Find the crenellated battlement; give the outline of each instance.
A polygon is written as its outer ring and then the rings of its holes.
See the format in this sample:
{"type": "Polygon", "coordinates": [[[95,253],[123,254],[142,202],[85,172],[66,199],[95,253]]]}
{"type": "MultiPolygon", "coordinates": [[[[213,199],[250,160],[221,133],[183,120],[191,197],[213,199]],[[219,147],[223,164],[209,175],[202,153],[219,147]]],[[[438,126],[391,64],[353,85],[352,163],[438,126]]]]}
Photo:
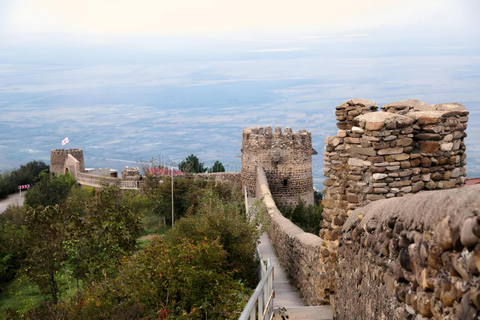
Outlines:
{"type": "Polygon", "coordinates": [[[81,173],[85,171],[85,164],[84,162],[83,149],[72,148],[70,149],[55,149],[51,150],[50,171],[53,174],[62,174],[66,172],[67,166],[67,160],[69,155],[73,156],[79,162],[78,167],[81,173]]]}
{"type": "Polygon", "coordinates": [[[306,143],[311,143],[311,134],[307,131],[303,129],[297,132],[292,132],[292,128],[286,127],[283,133],[280,127],[278,125],[273,132],[271,127],[250,127],[243,130],[243,141],[242,145],[246,148],[255,148],[259,147],[264,148],[284,148],[287,146],[291,147],[296,146],[300,147],[306,143]]]}
{"type": "Polygon", "coordinates": [[[273,195],[278,201],[280,205],[290,205],[298,203],[299,198],[303,198],[308,204],[313,203],[313,189],[312,166],[311,156],[316,153],[312,148],[312,142],[311,133],[305,130],[300,130],[294,133],[291,128],[287,127],[282,134],[282,128],[277,126],[274,131],[268,127],[250,127],[243,130],[242,149],[242,167],[241,172],[242,184],[245,185],[250,196],[255,196],[257,184],[257,168],[260,166],[265,169],[267,178],[273,195]]]}

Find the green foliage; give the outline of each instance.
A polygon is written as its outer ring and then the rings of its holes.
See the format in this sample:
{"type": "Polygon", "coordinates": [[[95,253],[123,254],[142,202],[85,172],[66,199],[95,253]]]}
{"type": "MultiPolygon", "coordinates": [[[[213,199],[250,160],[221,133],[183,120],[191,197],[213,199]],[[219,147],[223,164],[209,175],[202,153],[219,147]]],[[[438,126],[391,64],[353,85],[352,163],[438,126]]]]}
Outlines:
{"type": "Polygon", "coordinates": [[[314,205],[319,206],[321,205],[321,201],[323,198],[323,194],[319,191],[314,189],[314,205]]]}
{"type": "Polygon", "coordinates": [[[73,186],[77,185],[76,179],[68,173],[63,175],[50,177],[50,175],[45,171],[39,175],[34,187],[28,190],[25,196],[25,204],[33,208],[40,206],[45,207],[51,205],[56,205],[62,203],[67,197],[73,186]]]}
{"type": "Polygon", "coordinates": [[[0,216],[0,292],[4,289],[5,285],[15,277],[25,255],[25,251],[23,243],[24,235],[26,231],[24,224],[25,211],[22,207],[11,205],[0,216]]]}
{"type": "Polygon", "coordinates": [[[4,173],[0,175],[0,199],[5,197],[18,191],[18,185],[32,184],[42,171],[48,171],[49,167],[42,161],[30,161],[26,165],[22,165],[19,169],[4,173]]]}
{"type": "Polygon", "coordinates": [[[0,199],[4,198],[11,194],[12,194],[16,191],[15,189],[15,185],[12,183],[9,172],[4,172],[6,173],[0,174],[0,199]]]}
{"type": "Polygon", "coordinates": [[[29,281],[26,276],[22,275],[17,277],[5,286],[3,292],[0,293],[0,318],[13,319],[22,319],[21,315],[25,313],[32,308],[43,302],[43,298],[40,293],[36,285],[29,281]]]}
{"type": "Polygon", "coordinates": [[[44,208],[40,206],[37,208],[28,210],[25,218],[27,231],[24,243],[26,247],[25,271],[29,279],[36,284],[43,295],[50,295],[55,304],[58,300],[58,284],[55,275],[61,268],[67,257],[62,244],[66,240],[65,227],[66,217],[58,206],[48,206],[44,208]]]}
{"type": "Polygon", "coordinates": [[[316,205],[308,205],[308,207],[302,199],[296,207],[280,207],[279,209],[285,217],[291,220],[295,224],[301,228],[305,231],[313,234],[318,235],[320,230],[320,221],[323,219],[322,215],[323,207],[316,205]]]}
{"type": "MultiPolygon", "coordinates": [[[[89,189],[81,189],[75,186],[67,197],[60,205],[32,208],[25,215],[25,234],[20,236],[20,242],[25,251],[24,267],[30,281],[38,286],[41,294],[51,298],[54,304],[58,301],[60,294],[66,290],[65,286],[59,286],[58,279],[64,278],[63,282],[68,284],[69,292],[71,289],[69,275],[76,280],[78,290],[81,281],[86,279],[90,280],[102,278],[115,274],[118,265],[123,257],[132,254],[136,247],[136,237],[142,230],[139,218],[127,207],[122,204],[124,200],[121,191],[115,187],[108,187],[95,194],[89,189]]],[[[4,264],[8,270],[11,259],[7,250],[0,250],[0,257],[4,262],[0,267],[0,272],[4,264]]],[[[10,224],[8,220],[3,227],[7,231],[10,224]]],[[[16,239],[6,232],[1,235],[16,239]]]]}
{"type": "Polygon", "coordinates": [[[226,253],[216,241],[203,241],[194,243],[186,239],[175,243],[159,237],[152,244],[136,254],[131,259],[123,261],[116,277],[108,278],[89,287],[76,298],[58,306],[46,305],[30,312],[29,316],[33,318],[42,318],[46,316],[53,318],[84,319],[138,319],[142,318],[155,319],[232,319],[238,317],[249,296],[249,291],[239,282],[234,280],[229,273],[223,270],[223,262],[226,253]]]}
{"type": "Polygon", "coordinates": [[[221,172],[225,172],[225,169],[223,165],[220,161],[217,160],[212,167],[207,171],[210,173],[221,172]]]}
{"type": "MultiPolygon", "coordinates": [[[[146,196],[148,200],[144,202],[145,208],[147,210],[144,211],[147,216],[159,216],[158,220],[162,222],[165,217],[166,224],[171,226],[172,222],[171,211],[171,177],[163,177],[163,180],[152,175],[147,175],[146,179],[143,180],[144,182],[142,191],[146,196]]],[[[197,196],[202,188],[206,188],[207,182],[203,181],[195,181],[191,178],[181,177],[183,178],[174,178],[173,190],[174,198],[174,217],[175,221],[186,215],[188,212],[189,207],[197,202],[197,196]]]]}
{"type": "Polygon", "coordinates": [[[130,208],[122,205],[121,200],[122,196],[120,190],[116,187],[108,187],[97,193],[88,207],[88,215],[85,220],[85,226],[88,231],[88,235],[83,237],[85,239],[88,255],[84,257],[88,260],[88,272],[97,278],[111,274],[115,271],[115,267],[120,261],[123,256],[133,253],[136,246],[136,238],[143,230],[140,222],[140,218],[134,214],[130,208]]]}
{"type": "MultiPolygon", "coordinates": [[[[232,273],[238,280],[247,281],[249,286],[253,287],[257,284],[256,271],[257,263],[255,260],[255,252],[259,237],[262,231],[259,227],[260,219],[249,221],[245,214],[245,206],[241,197],[230,197],[222,199],[217,193],[209,190],[205,190],[199,200],[195,214],[182,219],[176,223],[174,227],[168,234],[174,242],[178,239],[187,239],[192,240],[196,243],[206,240],[213,241],[218,241],[226,252],[225,263],[224,269],[232,273]]],[[[231,192],[241,195],[240,189],[231,192]]]]}
{"type": "MultiPolygon", "coordinates": [[[[31,318],[90,319],[229,319],[238,318],[251,293],[245,284],[253,288],[256,284],[256,264],[254,254],[259,235],[262,231],[258,227],[261,220],[260,214],[256,219],[246,217],[242,194],[239,188],[233,188],[229,185],[201,183],[197,184],[188,179],[184,179],[190,182],[188,190],[192,190],[193,195],[185,196],[185,206],[190,203],[188,216],[177,221],[174,228],[163,237],[154,237],[153,242],[134,254],[124,251],[123,256],[117,255],[110,264],[110,269],[97,270],[95,279],[74,297],[56,305],[47,303],[33,309],[26,316],[31,318]],[[114,271],[114,264],[120,262],[114,271]]],[[[124,204],[137,202],[131,195],[123,199],[112,189],[107,189],[95,195],[94,201],[88,204],[87,216],[83,220],[87,229],[99,230],[97,222],[107,229],[111,221],[107,216],[121,211],[124,204]],[[98,215],[98,221],[92,217],[98,215]]],[[[95,253],[95,247],[87,246],[90,251],[81,261],[89,260],[85,269],[89,272],[93,272],[91,267],[101,265],[102,261],[94,257],[110,260],[106,255],[102,256],[95,253]]],[[[93,232],[98,242],[112,245],[123,242],[117,238],[114,243],[104,239],[99,233],[93,232]]],[[[112,248],[107,248],[101,252],[107,253],[112,248]]],[[[83,244],[77,248],[86,248],[83,244]]],[[[116,227],[116,231],[122,230],[116,227]]]]}
{"type": "MultiPolygon", "coordinates": [[[[166,205],[170,214],[171,188],[169,178],[162,183],[154,182],[143,194],[124,192],[115,187],[107,187],[98,192],[73,186],[68,195],[56,206],[30,208],[23,219],[21,209],[10,207],[4,220],[0,215],[0,225],[10,238],[19,240],[16,248],[24,247],[24,271],[30,281],[38,286],[41,294],[51,301],[37,305],[33,303],[12,303],[12,309],[7,312],[9,319],[25,318],[38,319],[50,318],[67,319],[137,319],[142,318],[157,319],[223,319],[238,318],[251,292],[246,286],[255,287],[256,279],[255,248],[261,231],[258,227],[261,218],[254,219],[246,216],[243,196],[239,189],[226,184],[216,184],[184,178],[174,180],[176,214],[187,217],[177,220],[174,228],[162,237],[155,237],[151,244],[136,252],[136,238],[142,231],[139,218],[155,217],[163,219],[163,215],[155,215],[149,210],[166,205]],[[18,236],[12,237],[12,232],[17,232],[18,236]]],[[[0,270],[8,269],[12,258],[7,250],[2,250],[0,270]]],[[[19,296],[25,302],[27,298],[19,296]]]]}
{"type": "Polygon", "coordinates": [[[68,235],[62,245],[67,255],[67,261],[72,270],[72,276],[77,280],[77,288],[80,280],[90,280],[102,278],[115,273],[118,264],[123,256],[132,254],[136,247],[136,238],[143,230],[140,224],[140,218],[128,207],[123,205],[124,200],[121,191],[116,187],[106,187],[94,195],[88,191],[72,190],[72,195],[68,198],[63,207],[68,214],[69,221],[64,232],[68,235]],[[82,207],[77,201],[85,196],[89,201],[82,207]]]}
{"type": "Polygon", "coordinates": [[[188,173],[204,173],[207,169],[208,168],[204,168],[204,163],[201,163],[197,157],[193,154],[189,156],[179,164],[179,167],[180,171],[188,173]]]}

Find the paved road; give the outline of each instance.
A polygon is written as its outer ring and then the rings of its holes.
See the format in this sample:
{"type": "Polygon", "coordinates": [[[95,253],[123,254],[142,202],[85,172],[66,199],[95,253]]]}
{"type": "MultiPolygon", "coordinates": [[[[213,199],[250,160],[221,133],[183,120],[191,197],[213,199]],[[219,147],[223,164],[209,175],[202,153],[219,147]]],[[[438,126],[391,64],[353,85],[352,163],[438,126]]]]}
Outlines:
{"type": "Polygon", "coordinates": [[[14,204],[23,205],[24,198],[25,192],[22,192],[22,195],[20,199],[20,193],[16,193],[14,194],[9,196],[5,199],[0,200],[0,214],[9,206],[7,205],[14,204]]]}

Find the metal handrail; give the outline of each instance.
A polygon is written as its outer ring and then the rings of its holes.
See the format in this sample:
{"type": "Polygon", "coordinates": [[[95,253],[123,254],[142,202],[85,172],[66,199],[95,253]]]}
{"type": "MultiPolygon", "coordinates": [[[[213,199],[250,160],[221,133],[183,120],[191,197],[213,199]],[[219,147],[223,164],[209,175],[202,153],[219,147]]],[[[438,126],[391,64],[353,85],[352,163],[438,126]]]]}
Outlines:
{"type": "MultiPolygon", "coordinates": [[[[265,319],[271,319],[273,316],[273,298],[275,292],[273,286],[274,267],[268,258],[267,261],[266,271],[260,258],[260,265],[262,276],[260,281],[245,307],[238,320],[265,319]]],[[[258,248],[256,253],[259,253],[258,248]]]]}
{"type": "MultiPolygon", "coordinates": [[[[254,292],[247,303],[241,315],[240,314],[239,320],[272,319],[274,315],[273,306],[273,299],[275,295],[275,291],[273,287],[274,267],[271,263],[270,259],[268,258],[265,265],[258,247],[257,246],[256,252],[259,262],[259,277],[260,281],[257,286],[254,292]]],[[[249,212],[247,191],[245,185],[244,189],[245,195],[245,202],[247,217],[249,212]]]]}

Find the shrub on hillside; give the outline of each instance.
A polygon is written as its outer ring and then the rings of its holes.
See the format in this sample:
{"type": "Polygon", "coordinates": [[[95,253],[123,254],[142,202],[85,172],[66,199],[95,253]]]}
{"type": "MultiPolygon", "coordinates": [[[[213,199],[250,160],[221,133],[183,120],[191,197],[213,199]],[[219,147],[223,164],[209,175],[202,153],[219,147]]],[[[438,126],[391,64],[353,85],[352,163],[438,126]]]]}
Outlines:
{"type": "Polygon", "coordinates": [[[42,161],[31,161],[24,165],[23,165],[18,169],[0,174],[0,199],[5,197],[18,191],[18,185],[32,184],[39,175],[44,171],[48,172],[49,166],[42,161]]]}
{"type": "Polygon", "coordinates": [[[206,240],[213,241],[217,241],[226,250],[225,264],[224,269],[232,273],[237,279],[246,281],[250,287],[255,287],[257,282],[256,271],[255,271],[258,264],[255,258],[256,247],[262,230],[259,228],[261,217],[256,217],[256,219],[248,220],[245,213],[245,204],[241,201],[235,201],[231,197],[229,200],[220,198],[216,193],[209,190],[205,190],[200,198],[194,215],[179,220],[168,235],[174,243],[178,243],[179,239],[188,239],[196,243],[206,240]]]}
{"type": "Polygon", "coordinates": [[[306,232],[318,235],[320,230],[320,223],[323,218],[322,215],[323,207],[318,205],[306,205],[304,201],[300,200],[299,204],[294,207],[280,207],[279,209],[283,215],[285,217],[291,220],[295,224],[301,228],[306,232]]]}
{"type": "Polygon", "coordinates": [[[117,275],[112,278],[108,278],[89,287],[74,299],[56,306],[47,304],[30,312],[29,316],[33,318],[53,317],[61,319],[205,319],[233,319],[239,316],[249,296],[250,291],[234,278],[231,273],[224,270],[224,261],[227,253],[217,241],[206,240],[196,242],[186,239],[175,243],[158,237],[152,244],[129,259],[124,259],[117,275]]]}

